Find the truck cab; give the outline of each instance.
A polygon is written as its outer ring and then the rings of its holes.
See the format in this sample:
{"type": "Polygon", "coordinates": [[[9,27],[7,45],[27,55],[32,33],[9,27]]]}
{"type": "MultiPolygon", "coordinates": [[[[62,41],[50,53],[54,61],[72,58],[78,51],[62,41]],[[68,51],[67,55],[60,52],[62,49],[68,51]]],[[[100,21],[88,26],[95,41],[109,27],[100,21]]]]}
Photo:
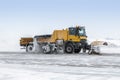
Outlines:
{"type": "Polygon", "coordinates": [[[81,50],[82,48],[84,53],[85,52],[86,52],[87,49],[89,49],[87,41],[87,38],[85,28],[84,26],[78,26],[74,27],[69,27],[68,30],[68,41],[66,41],[65,48],[65,52],[69,53],[76,52],[74,53],[79,53],[81,50]]]}
{"type": "Polygon", "coordinates": [[[68,40],[71,40],[75,42],[80,42],[82,40],[87,40],[86,31],[85,32],[85,27],[81,27],[77,26],[78,27],[70,27],[69,29],[69,33],[68,40]]]}

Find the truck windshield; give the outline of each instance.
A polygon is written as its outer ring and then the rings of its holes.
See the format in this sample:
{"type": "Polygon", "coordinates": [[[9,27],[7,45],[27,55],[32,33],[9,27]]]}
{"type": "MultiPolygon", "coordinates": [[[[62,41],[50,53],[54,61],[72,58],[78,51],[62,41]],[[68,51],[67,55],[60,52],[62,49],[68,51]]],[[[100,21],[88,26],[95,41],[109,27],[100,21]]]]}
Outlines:
{"type": "Polygon", "coordinates": [[[80,27],[78,31],[79,36],[86,36],[85,28],[84,27],[80,27]]]}
{"type": "Polygon", "coordinates": [[[85,28],[84,27],[74,28],[76,27],[73,27],[69,28],[69,34],[71,35],[82,36],[86,36],[85,28]]]}

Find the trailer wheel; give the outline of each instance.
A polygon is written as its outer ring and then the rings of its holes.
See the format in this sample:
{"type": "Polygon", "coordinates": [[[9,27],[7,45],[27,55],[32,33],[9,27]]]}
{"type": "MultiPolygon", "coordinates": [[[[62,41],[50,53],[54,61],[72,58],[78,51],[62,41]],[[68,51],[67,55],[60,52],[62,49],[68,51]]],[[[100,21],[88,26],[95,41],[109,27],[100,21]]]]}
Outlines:
{"type": "Polygon", "coordinates": [[[66,44],[65,48],[65,52],[68,53],[73,53],[73,51],[74,49],[72,44],[66,44]]]}
{"type": "Polygon", "coordinates": [[[33,50],[33,46],[34,45],[31,44],[27,45],[26,50],[26,52],[32,52],[33,50]]]}

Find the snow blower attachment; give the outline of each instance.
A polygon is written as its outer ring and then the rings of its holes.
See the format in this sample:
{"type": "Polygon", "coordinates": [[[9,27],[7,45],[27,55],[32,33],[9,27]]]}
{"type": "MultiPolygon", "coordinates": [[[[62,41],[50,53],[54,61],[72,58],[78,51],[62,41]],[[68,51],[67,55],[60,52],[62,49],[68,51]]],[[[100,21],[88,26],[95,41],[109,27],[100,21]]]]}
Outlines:
{"type": "Polygon", "coordinates": [[[108,43],[104,41],[96,41],[98,40],[91,42],[90,46],[91,44],[91,48],[89,54],[100,54],[101,52],[101,46],[108,46],[108,43]]]}
{"type": "Polygon", "coordinates": [[[22,46],[27,49],[25,50],[28,52],[32,52],[30,51],[34,52],[49,53],[55,53],[53,52],[58,53],[77,53],[81,52],[81,49],[85,54],[87,50],[89,54],[94,53],[92,52],[96,50],[96,47],[94,47],[90,45],[88,45],[87,41],[86,30],[85,32],[85,27],[81,26],[77,26],[75,27],[70,27],[64,30],[55,30],[54,29],[53,34],[49,35],[42,35],[36,36],[33,38],[33,42],[31,39],[31,41],[28,39],[25,40],[25,38],[21,38],[20,42],[21,47],[22,46]],[[24,43],[24,45],[21,45],[22,44],[24,43]]]}

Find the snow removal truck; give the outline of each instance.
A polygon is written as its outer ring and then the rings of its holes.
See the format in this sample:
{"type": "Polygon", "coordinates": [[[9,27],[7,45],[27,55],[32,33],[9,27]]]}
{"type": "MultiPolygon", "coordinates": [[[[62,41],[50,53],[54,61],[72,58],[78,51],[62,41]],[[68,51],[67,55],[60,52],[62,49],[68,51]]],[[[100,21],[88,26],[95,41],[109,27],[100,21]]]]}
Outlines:
{"type": "Polygon", "coordinates": [[[91,47],[91,45],[88,45],[87,40],[87,38],[85,28],[84,26],[76,26],[74,27],[70,27],[66,29],[60,30],[55,30],[54,29],[53,34],[49,35],[42,35],[34,36],[32,39],[32,37],[30,38],[24,37],[20,39],[20,46],[22,46],[25,50],[26,48],[26,52],[34,52],[49,53],[55,53],[53,52],[58,53],[78,53],[82,50],[84,52],[86,52],[87,49],[89,54],[90,53],[91,47]]]}

